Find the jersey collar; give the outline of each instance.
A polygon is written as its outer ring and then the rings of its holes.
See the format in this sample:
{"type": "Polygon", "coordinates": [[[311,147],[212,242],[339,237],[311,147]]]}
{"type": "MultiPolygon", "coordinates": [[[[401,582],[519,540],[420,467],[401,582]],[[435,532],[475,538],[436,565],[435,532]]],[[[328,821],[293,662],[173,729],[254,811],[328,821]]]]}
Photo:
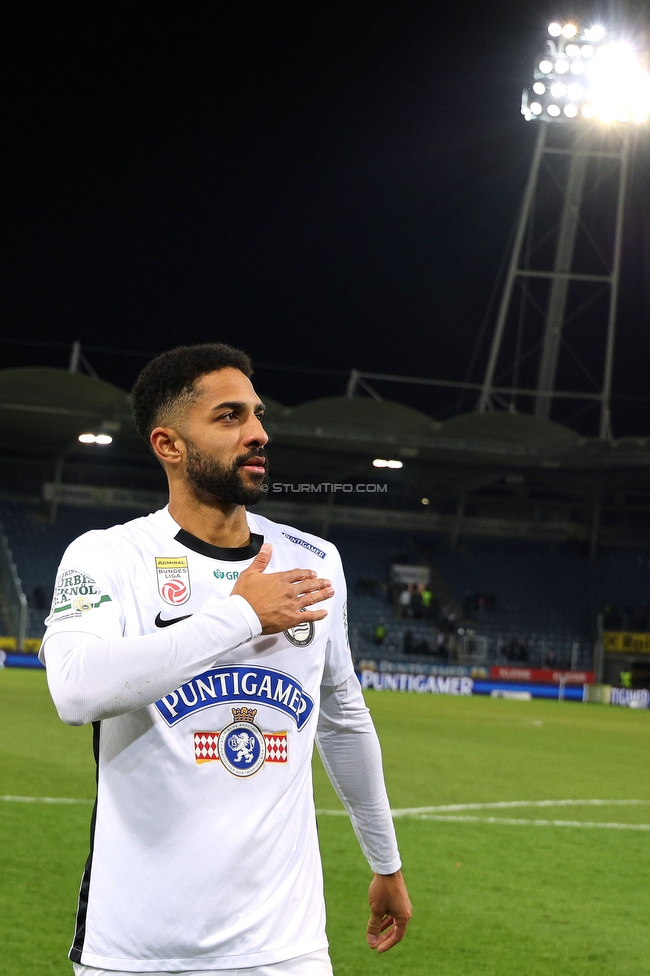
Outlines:
{"type": "MultiPolygon", "coordinates": [[[[215,546],[196,537],[179,526],[169,513],[168,505],[165,508],[155,513],[152,518],[159,522],[161,528],[183,546],[209,558],[232,562],[237,561],[244,561],[254,558],[259,552],[264,541],[264,535],[253,532],[250,523],[250,513],[246,512],[251,530],[250,543],[244,547],[232,548],[215,546]]],[[[258,527],[255,522],[254,527],[258,527]]]]}
{"type": "Polygon", "coordinates": [[[251,532],[251,541],[247,546],[235,548],[219,547],[208,543],[198,538],[181,528],[174,537],[177,542],[186,547],[205,556],[223,561],[245,561],[254,557],[259,553],[265,537],[251,532]]]}

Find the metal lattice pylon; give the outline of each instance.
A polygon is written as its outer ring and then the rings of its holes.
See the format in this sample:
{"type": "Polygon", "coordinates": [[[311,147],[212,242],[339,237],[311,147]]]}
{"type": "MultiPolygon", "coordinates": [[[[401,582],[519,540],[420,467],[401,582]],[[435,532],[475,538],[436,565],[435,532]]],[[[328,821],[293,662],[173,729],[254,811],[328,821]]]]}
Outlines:
{"type": "Polygon", "coordinates": [[[597,401],[600,406],[599,434],[603,438],[611,437],[610,403],[625,201],[629,162],[629,142],[626,130],[616,129],[604,143],[601,129],[583,125],[555,125],[539,120],[539,131],[516,231],[477,409],[485,412],[504,402],[503,395],[510,395],[510,407],[516,404],[517,396],[532,399],[536,417],[549,419],[554,399],[597,401]],[[567,305],[570,289],[575,281],[594,287],[593,301],[607,301],[607,326],[600,388],[588,392],[555,389],[567,315],[567,305]],[[591,237],[593,269],[584,270],[586,245],[580,255],[580,267],[576,266],[576,242],[582,228],[584,241],[590,239],[582,218],[583,204],[588,195],[600,192],[588,169],[607,161],[614,169],[613,220],[604,240],[597,242],[591,237]],[[517,381],[524,351],[519,344],[504,371],[513,379],[509,388],[502,382],[496,368],[503,365],[504,338],[513,324],[518,304],[520,323],[532,301],[542,322],[541,334],[537,323],[538,339],[524,355],[537,358],[536,388],[521,388],[517,381]],[[544,211],[541,231],[535,221],[545,204],[540,198],[540,172],[563,158],[565,165],[562,173],[553,175],[557,196],[553,216],[544,211]],[[531,297],[530,286],[536,279],[548,283],[544,303],[531,297]],[[549,239],[554,239],[554,247],[549,247],[549,239]]]}

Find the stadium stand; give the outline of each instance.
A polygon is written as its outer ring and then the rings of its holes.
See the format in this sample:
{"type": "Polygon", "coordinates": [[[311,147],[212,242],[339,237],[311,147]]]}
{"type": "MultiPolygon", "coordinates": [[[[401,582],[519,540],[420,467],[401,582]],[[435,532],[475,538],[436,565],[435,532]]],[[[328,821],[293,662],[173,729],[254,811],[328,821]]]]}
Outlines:
{"type": "MultiPolygon", "coordinates": [[[[466,663],[525,663],[531,666],[588,668],[592,661],[595,614],[605,606],[644,605],[650,580],[650,557],[639,553],[604,551],[592,562],[583,554],[545,546],[474,540],[457,553],[431,551],[431,541],[388,532],[374,538],[359,530],[336,527],[330,535],[341,551],[349,587],[350,642],[356,657],[380,656],[446,663],[462,660],[466,663]],[[437,611],[433,619],[395,619],[388,586],[390,563],[406,559],[416,562],[428,561],[467,611],[459,615],[455,629],[461,631],[452,654],[437,611]],[[482,592],[494,595],[493,609],[480,609],[467,596],[482,592]],[[380,621],[386,631],[380,644],[375,641],[375,629],[380,621]]],[[[44,619],[61,553],[73,538],[93,528],[103,528],[137,516],[137,511],[112,508],[86,508],[61,505],[55,522],[48,521],[41,504],[1,500],[0,515],[30,607],[28,637],[42,637],[44,619]]]]}
{"type": "MultiPolygon", "coordinates": [[[[270,518],[331,539],[340,547],[348,580],[350,637],[355,655],[467,664],[526,664],[530,667],[587,668],[592,664],[598,614],[607,606],[619,608],[623,630],[648,631],[648,612],[640,623],[650,580],[650,439],[630,438],[614,441],[582,437],[559,424],[509,412],[458,415],[442,423],[403,405],[369,396],[331,396],[289,408],[267,399],[272,481],[289,482],[271,490],[259,510],[270,518]],[[395,607],[395,580],[391,591],[390,566],[396,563],[431,567],[427,612],[395,607]],[[379,458],[403,458],[390,469],[372,464],[379,458]]],[[[28,636],[39,638],[58,562],[67,544],[82,532],[132,519],[139,511],[122,505],[159,506],[165,488],[163,474],[134,429],[127,393],[103,381],[57,369],[27,368],[0,371],[0,453],[5,459],[0,486],[0,518],[30,607],[28,636]],[[76,437],[85,429],[110,431],[114,442],[106,449],[80,447],[76,437]]],[[[637,666],[630,655],[612,659],[613,672],[637,666]]]]}
{"type": "MultiPolygon", "coordinates": [[[[650,556],[627,552],[604,552],[591,562],[587,555],[555,548],[476,540],[462,552],[417,555],[417,546],[410,540],[413,561],[427,558],[460,600],[479,591],[494,594],[494,609],[469,613],[461,621],[469,643],[483,646],[489,663],[525,662],[532,666],[589,667],[592,660],[596,615],[606,604],[645,604],[650,580],[650,556]]],[[[385,594],[391,558],[400,549],[399,540],[370,542],[339,531],[331,535],[341,550],[349,582],[349,613],[353,648],[358,655],[378,656],[378,648],[372,636],[378,620],[385,621],[386,636],[380,650],[386,655],[403,655],[405,635],[410,632],[414,641],[422,641],[436,648],[429,622],[392,620],[392,607],[385,594]],[[377,580],[375,596],[358,593],[357,580],[377,580]]],[[[421,542],[421,553],[427,551],[421,542]]]]}
{"type": "Polygon", "coordinates": [[[0,520],[9,543],[24,590],[30,604],[28,631],[28,637],[41,637],[44,631],[43,622],[48,610],[57,569],[63,552],[69,543],[80,534],[94,528],[103,528],[134,517],[134,512],[114,509],[59,507],[56,522],[52,523],[43,515],[43,506],[37,503],[24,503],[2,500],[0,504],[0,520]],[[43,590],[45,600],[39,600],[43,590]],[[43,601],[47,606],[43,610],[43,601]]]}

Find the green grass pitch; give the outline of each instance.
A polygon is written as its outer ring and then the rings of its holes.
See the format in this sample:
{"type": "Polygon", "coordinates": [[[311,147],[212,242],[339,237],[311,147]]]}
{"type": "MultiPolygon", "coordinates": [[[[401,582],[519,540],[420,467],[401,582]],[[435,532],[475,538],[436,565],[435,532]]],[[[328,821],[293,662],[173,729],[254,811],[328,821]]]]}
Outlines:
{"type": "MultiPolygon", "coordinates": [[[[550,806],[433,811],[433,817],[456,816],[475,820],[421,819],[417,812],[396,819],[406,876],[414,904],[414,915],[405,943],[379,957],[364,945],[368,870],[346,818],[329,812],[320,813],[319,826],[326,880],[330,943],[336,976],[363,976],[380,972],[406,976],[638,976],[650,969],[650,829],[625,829],[625,825],[650,824],[650,805],[550,806]],[[558,820],[620,825],[604,827],[552,826],[558,820]]],[[[528,702],[371,692],[367,697],[381,736],[391,803],[394,809],[517,801],[650,800],[650,712],[547,701],[528,702]]],[[[72,973],[66,955],[72,933],[78,884],[87,852],[90,802],[69,805],[4,801],[0,805],[0,972],[9,976],[55,976],[72,973]]],[[[43,672],[0,671],[0,795],[92,800],[95,785],[89,728],[71,729],[59,722],[47,695],[43,672]]],[[[315,764],[316,803],[321,812],[341,809],[318,760],[315,764]]]]}

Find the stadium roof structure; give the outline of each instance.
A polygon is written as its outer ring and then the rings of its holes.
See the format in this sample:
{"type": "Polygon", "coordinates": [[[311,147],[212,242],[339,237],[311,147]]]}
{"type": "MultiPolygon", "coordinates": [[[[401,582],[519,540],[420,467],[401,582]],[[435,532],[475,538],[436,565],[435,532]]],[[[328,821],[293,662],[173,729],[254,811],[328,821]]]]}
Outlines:
{"type": "Polygon", "coordinates": [[[476,413],[462,414],[448,420],[440,425],[439,436],[459,440],[477,445],[494,444],[524,445],[540,449],[561,450],[576,446],[581,440],[580,436],[562,424],[537,418],[528,414],[504,412],[482,414],[476,413]]]}
{"type": "Polygon", "coordinates": [[[133,421],[129,395],[114,385],[81,373],[72,373],[59,369],[43,367],[9,369],[0,371],[0,447],[20,455],[39,455],[43,457],[57,457],[74,446],[79,447],[77,436],[85,430],[103,430],[114,437],[116,451],[121,455],[140,457],[147,455],[147,447],[137,434],[133,421]]]}
{"type": "MultiPolygon", "coordinates": [[[[610,545],[650,545],[650,438],[625,438],[613,441],[583,437],[561,424],[517,412],[465,413],[442,422],[402,404],[363,396],[327,397],[289,408],[261,394],[268,410],[265,425],[270,436],[271,488],[260,510],[281,521],[310,526],[323,533],[331,523],[449,534],[453,541],[460,535],[485,535],[592,543],[595,538],[610,545]],[[319,483],[382,483],[388,488],[370,496],[349,488],[336,496],[318,488],[319,483]],[[396,470],[374,468],[373,459],[394,459],[396,470]],[[285,485],[275,494],[274,483],[285,485]],[[306,491],[295,486],[316,485],[306,491]]],[[[165,492],[163,472],[134,428],[129,394],[111,384],[79,373],[47,368],[0,370],[0,450],[12,463],[1,467],[0,490],[9,494],[29,491],[34,498],[53,474],[52,462],[59,462],[61,483],[165,492]],[[78,444],[77,437],[83,431],[104,431],[114,438],[109,447],[78,444]]]]}
{"type": "MultiPolygon", "coordinates": [[[[101,452],[113,457],[151,460],[149,449],[136,430],[133,418],[130,395],[120,388],[103,380],[80,373],[45,367],[0,370],[0,448],[22,455],[38,455],[45,458],[56,458],[68,453],[85,451],[77,437],[85,431],[102,431],[112,436],[112,444],[101,452]]],[[[282,419],[287,409],[271,398],[264,398],[269,418],[282,419]]]]}
{"type": "Polygon", "coordinates": [[[288,413],[289,423],[294,426],[317,427],[331,433],[334,438],[348,439],[355,436],[359,439],[390,437],[398,438],[415,434],[428,435],[438,430],[441,424],[420,411],[392,401],[363,397],[328,397],[307,402],[291,409],[288,413]]]}

